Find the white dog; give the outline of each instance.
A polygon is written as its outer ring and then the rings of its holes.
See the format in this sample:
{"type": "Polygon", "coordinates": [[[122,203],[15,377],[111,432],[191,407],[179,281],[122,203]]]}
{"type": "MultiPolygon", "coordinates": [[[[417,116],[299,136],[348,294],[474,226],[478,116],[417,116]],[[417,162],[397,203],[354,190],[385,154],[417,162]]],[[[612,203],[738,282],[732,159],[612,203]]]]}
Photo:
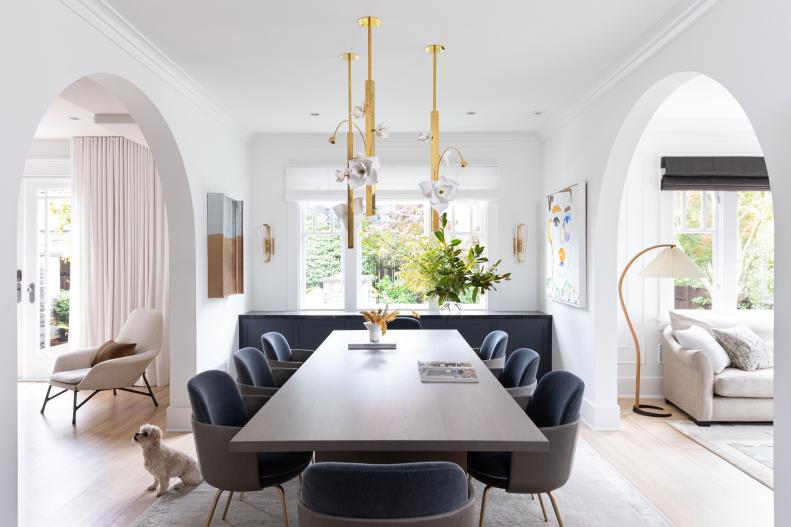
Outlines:
{"type": "Polygon", "coordinates": [[[162,496],[168,489],[170,482],[170,478],[177,477],[182,481],[173,487],[178,490],[183,485],[196,485],[202,481],[202,477],[196,461],[186,454],[169,447],[162,442],[162,430],[155,425],[145,424],[133,435],[133,440],[142,446],[145,469],[154,476],[154,481],[146,490],[151,491],[157,490],[157,497],[162,496]]]}

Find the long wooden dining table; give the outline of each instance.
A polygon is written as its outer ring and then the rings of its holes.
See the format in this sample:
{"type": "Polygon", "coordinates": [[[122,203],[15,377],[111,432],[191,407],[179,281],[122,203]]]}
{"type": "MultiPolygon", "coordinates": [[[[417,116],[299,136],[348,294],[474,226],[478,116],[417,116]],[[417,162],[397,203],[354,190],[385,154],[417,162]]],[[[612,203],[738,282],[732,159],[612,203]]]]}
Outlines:
{"type": "Polygon", "coordinates": [[[425,460],[451,460],[466,468],[466,453],[472,451],[548,451],[549,442],[456,330],[390,330],[382,338],[382,342],[396,342],[396,350],[349,350],[347,344],[368,342],[368,331],[338,331],[333,332],[298,370],[231,440],[230,450],[242,452],[315,451],[317,461],[337,460],[369,462],[399,462],[425,460]],[[417,361],[471,362],[478,376],[478,383],[422,383],[417,361]]]}

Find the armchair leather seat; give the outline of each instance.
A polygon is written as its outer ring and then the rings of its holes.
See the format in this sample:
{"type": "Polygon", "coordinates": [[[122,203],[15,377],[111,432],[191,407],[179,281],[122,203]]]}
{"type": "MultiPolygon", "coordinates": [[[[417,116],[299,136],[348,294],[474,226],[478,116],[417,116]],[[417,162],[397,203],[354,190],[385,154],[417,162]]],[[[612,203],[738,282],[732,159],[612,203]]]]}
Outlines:
{"type": "Polygon", "coordinates": [[[77,385],[83,380],[91,368],[83,368],[74,370],[56,372],[51,375],[51,380],[60,383],[72,385],[77,385]]]}

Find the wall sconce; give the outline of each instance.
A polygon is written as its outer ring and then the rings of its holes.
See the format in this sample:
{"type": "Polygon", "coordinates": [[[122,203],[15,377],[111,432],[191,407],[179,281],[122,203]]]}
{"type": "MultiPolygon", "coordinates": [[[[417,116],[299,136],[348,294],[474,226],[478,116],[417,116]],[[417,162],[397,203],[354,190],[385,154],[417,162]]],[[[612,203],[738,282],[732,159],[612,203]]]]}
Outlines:
{"type": "Polygon", "coordinates": [[[524,223],[516,224],[514,239],[513,237],[513,248],[515,259],[517,263],[521,263],[525,261],[525,234],[526,226],[524,223]]]}
{"type": "Polygon", "coordinates": [[[275,252],[275,241],[272,235],[271,228],[270,224],[263,224],[264,231],[263,248],[263,253],[264,263],[270,263],[275,252]]]}

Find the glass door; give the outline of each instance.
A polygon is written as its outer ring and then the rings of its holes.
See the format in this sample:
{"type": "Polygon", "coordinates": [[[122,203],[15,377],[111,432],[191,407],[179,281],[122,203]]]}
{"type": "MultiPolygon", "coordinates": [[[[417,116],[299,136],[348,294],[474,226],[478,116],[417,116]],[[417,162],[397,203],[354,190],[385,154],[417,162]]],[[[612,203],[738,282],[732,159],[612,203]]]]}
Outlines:
{"type": "Polygon", "coordinates": [[[68,350],[71,278],[71,203],[70,182],[68,178],[29,178],[24,181],[21,209],[21,228],[19,246],[19,269],[17,273],[17,292],[19,324],[19,378],[26,380],[45,379],[49,377],[56,355],[68,350]]]}

